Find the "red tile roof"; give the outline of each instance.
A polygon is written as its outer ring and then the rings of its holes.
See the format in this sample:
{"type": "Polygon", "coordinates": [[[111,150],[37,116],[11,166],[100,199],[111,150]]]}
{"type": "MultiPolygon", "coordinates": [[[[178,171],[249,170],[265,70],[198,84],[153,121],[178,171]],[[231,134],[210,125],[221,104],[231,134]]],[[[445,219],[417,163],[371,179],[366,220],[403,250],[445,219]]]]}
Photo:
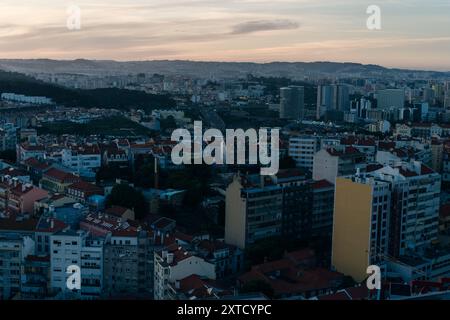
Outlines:
{"type": "Polygon", "coordinates": [[[450,204],[449,203],[441,205],[440,210],[440,217],[442,218],[446,218],[450,216],[450,204]]]}
{"type": "Polygon", "coordinates": [[[34,231],[39,220],[35,219],[30,219],[18,220],[13,216],[8,218],[2,219],[0,219],[0,230],[5,230],[24,231],[34,231]]]}
{"type": "Polygon", "coordinates": [[[20,170],[10,167],[9,168],[5,168],[1,170],[0,171],[0,175],[8,175],[12,177],[20,177],[29,176],[29,175],[26,171],[20,170]]]}
{"type": "Polygon", "coordinates": [[[379,164],[368,164],[366,168],[366,172],[372,172],[380,169],[383,168],[383,165],[379,164]]]}
{"type": "Polygon", "coordinates": [[[313,185],[313,189],[321,189],[334,187],[334,185],[330,182],[324,179],[322,180],[314,181],[313,185]]]}
{"type": "Polygon", "coordinates": [[[421,167],[421,173],[422,175],[431,174],[435,173],[434,170],[425,165],[422,164],[421,167]]]}
{"type": "Polygon", "coordinates": [[[73,181],[80,180],[80,178],[68,172],[63,171],[55,168],[51,168],[51,169],[44,173],[44,176],[50,177],[57,180],[61,182],[68,182],[73,181]]]}
{"type": "Polygon", "coordinates": [[[89,183],[83,180],[81,180],[72,184],[67,188],[85,192],[98,192],[99,194],[103,194],[103,189],[91,183],[89,183]]]}
{"type": "Polygon", "coordinates": [[[105,213],[114,215],[118,217],[122,217],[124,213],[130,209],[124,207],[118,206],[113,206],[109,208],[104,211],[107,212],[105,213]]]}
{"type": "Polygon", "coordinates": [[[46,163],[42,162],[41,162],[35,158],[29,158],[23,162],[27,166],[31,167],[35,169],[44,170],[50,167],[50,165],[46,163]]]}

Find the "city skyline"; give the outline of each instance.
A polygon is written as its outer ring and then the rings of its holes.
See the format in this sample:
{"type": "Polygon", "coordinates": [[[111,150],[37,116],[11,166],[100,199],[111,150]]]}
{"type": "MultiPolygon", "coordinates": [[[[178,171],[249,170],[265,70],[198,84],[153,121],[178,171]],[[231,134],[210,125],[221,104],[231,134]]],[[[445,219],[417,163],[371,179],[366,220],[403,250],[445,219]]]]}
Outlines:
{"type": "Polygon", "coordinates": [[[102,60],[132,61],[137,60],[178,60],[267,63],[272,61],[303,62],[320,61],[353,62],[411,69],[450,71],[450,60],[444,55],[450,48],[450,22],[447,17],[450,10],[450,5],[444,1],[434,0],[425,4],[418,1],[380,1],[376,2],[348,0],[337,5],[331,1],[291,0],[278,1],[275,8],[266,0],[227,1],[178,0],[167,3],[157,0],[151,2],[114,0],[107,5],[98,1],[65,1],[56,4],[46,0],[17,3],[7,0],[1,5],[0,46],[2,53],[1,58],[45,58],[67,60],[80,58],[102,60]],[[374,4],[381,8],[381,30],[367,30],[367,7],[374,4]],[[68,30],[66,25],[69,5],[78,5],[81,10],[81,30],[68,30]]]}

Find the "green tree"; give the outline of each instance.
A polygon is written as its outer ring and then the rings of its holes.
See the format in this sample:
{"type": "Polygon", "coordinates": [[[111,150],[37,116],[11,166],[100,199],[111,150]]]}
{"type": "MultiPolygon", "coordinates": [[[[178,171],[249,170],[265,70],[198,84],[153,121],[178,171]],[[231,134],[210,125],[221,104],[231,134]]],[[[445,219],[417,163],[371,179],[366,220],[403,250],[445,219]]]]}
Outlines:
{"type": "Polygon", "coordinates": [[[143,165],[136,170],[134,181],[136,186],[144,188],[153,188],[155,183],[154,165],[152,162],[143,165]]]}
{"type": "Polygon", "coordinates": [[[14,150],[5,150],[0,152],[0,159],[2,159],[7,160],[12,162],[16,162],[16,151],[14,150]]]}
{"type": "Polygon", "coordinates": [[[280,161],[280,169],[291,169],[296,167],[296,163],[294,159],[292,157],[288,156],[281,158],[280,161]]]}
{"type": "Polygon", "coordinates": [[[145,217],[148,212],[148,207],[144,197],[142,193],[131,187],[125,184],[119,184],[114,186],[110,194],[107,199],[107,203],[106,203],[108,207],[115,205],[133,209],[135,213],[136,219],[141,219],[145,217]]]}

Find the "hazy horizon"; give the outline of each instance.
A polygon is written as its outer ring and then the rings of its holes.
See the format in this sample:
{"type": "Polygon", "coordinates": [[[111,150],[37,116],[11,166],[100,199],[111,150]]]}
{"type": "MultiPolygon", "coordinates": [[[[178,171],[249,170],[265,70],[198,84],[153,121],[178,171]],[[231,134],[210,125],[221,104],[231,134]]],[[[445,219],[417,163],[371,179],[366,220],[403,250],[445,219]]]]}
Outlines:
{"type": "Polygon", "coordinates": [[[419,1],[380,0],[376,2],[363,0],[347,0],[336,3],[332,0],[229,0],[225,2],[217,0],[112,0],[107,3],[97,0],[54,1],[46,0],[25,0],[18,3],[14,0],[3,0],[0,6],[0,50],[2,59],[45,59],[68,60],[78,59],[128,61],[181,60],[213,62],[250,62],[259,63],[282,62],[345,62],[380,65],[389,68],[437,71],[450,71],[450,3],[444,0],[419,1]],[[374,4],[381,8],[382,30],[367,30],[367,7],[374,4]],[[67,8],[74,3],[81,8],[81,30],[68,30],[66,24],[68,16],[67,8]]]}
{"type": "Polygon", "coordinates": [[[78,60],[97,61],[99,62],[104,61],[108,61],[121,63],[144,62],[175,62],[180,61],[184,62],[201,63],[241,63],[262,64],[285,63],[328,63],[351,64],[372,65],[382,67],[388,69],[394,69],[416,71],[435,72],[450,73],[450,69],[448,70],[439,70],[414,68],[398,67],[388,67],[383,65],[377,64],[367,64],[359,62],[353,61],[286,61],[270,61],[266,62],[248,61],[231,61],[209,60],[200,60],[178,59],[158,59],[136,60],[128,60],[106,59],[90,59],[84,58],[62,59],[55,59],[42,57],[40,58],[23,58],[19,59],[11,58],[2,58],[0,55],[0,60],[21,60],[25,61],[30,60],[47,60],[63,62],[73,62],[78,60]]]}

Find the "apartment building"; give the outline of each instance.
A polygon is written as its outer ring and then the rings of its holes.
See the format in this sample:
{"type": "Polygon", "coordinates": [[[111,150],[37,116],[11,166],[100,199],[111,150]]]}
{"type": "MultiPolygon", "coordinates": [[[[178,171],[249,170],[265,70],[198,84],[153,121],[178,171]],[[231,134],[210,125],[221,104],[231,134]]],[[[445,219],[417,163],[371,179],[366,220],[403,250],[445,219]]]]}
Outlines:
{"type": "Polygon", "coordinates": [[[215,264],[206,261],[202,258],[191,254],[174,244],[154,254],[154,300],[163,300],[170,299],[170,287],[174,286],[176,289],[179,285],[179,281],[189,276],[194,275],[211,279],[216,279],[215,264]]]}
{"type": "Polygon", "coordinates": [[[395,256],[400,256],[409,253],[421,253],[432,245],[438,238],[441,180],[440,175],[434,172],[433,170],[417,161],[407,163],[401,163],[396,166],[388,166],[373,172],[373,175],[384,181],[388,181],[391,185],[391,193],[397,205],[391,210],[391,234],[390,255],[395,256]]]}
{"type": "Polygon", "coordinates": [[[48,192],[40,188],[36,187],[31,184],[25,184],[17,183],[14,187],[10,188],[8,194],[8,198],[7,211],[12,214],[25,213],[34,213],[34,202],[44,199],[48,197],[48,192]]]}
{"type": "Polygon", "coordinates": [[[194,246],[194,252],[208,262],[214,264],[215,268],[216,278],[219,279],[239,273],[244,267],[244,254],[243,250],[219,240],[214,241],[205,239],[199,241],[194,246]]]}
{"type": "Polygon", "coordinates": [[[153,288],[153,260],[154,240],[151,234],[147,231],[138,226],[131,225],[126,219],[112,215],[90,213],[86,217],[80,224],[80,229],[90,233],[93,236],[104,239],[103,278],[103,290],[104,296],[109,297],[138,294],[143,295],[150,295],[153,288]]]}
{"type": "Polygon", "coordinates": [[[277,175],[271,177],[270,182],[282,188],[282,197],[283,201],[282,210],[282,225],[281,233],[283,237],[293,239],[306,239],[311,235],[312,219],[312,204],[313,198],[311,181],[306,179],[307,175],[304,170],[294,169],[288,169],[286,170],[280,170],[277,175]]]}
{"type": "Polygon", "coordinates": [[[43,299],[49,296],[50,272],[50,255],[29,255],[25,258],[24,267],[24,274],[22,278],[20,297],[23,299],[43,299]]]}
{"type": "Polygon", "coordinates": [[[236,175],[226,191],[225,243],[231,244],[243,249],[248,245],[258,240],[281,235],[282,229],[283,191],[282,187],[276,185],[264,186],[264,183],[259,183],[251,182],[248,177],[244,177],[236,175]]]}
{"type": "Polygon", "coordinates": [[[56,293],[62,298],[95,299],[100,297],[103,287],[103,240],[93,237],[82,231],[74,231],[70,229],[65,229],[50,236],[50,286],[54,293],[56,293]],[[80,281],[81,279],[80,289],[70,289],[67,285],[67,280],[69,276],[67,269],[72,266],[77,266],[80,270],[80,281]]]}
{"type": "Polygon", "coordinates": [[[52,168],[42,174],[44,175],[40,181],[40,187],[52,192],[57,193],[64,193],[66,190],[66,188],[75,183],[81,181],[81,178],[72,174],[72,173],[67,172],[54,168],[52,168]]]}
{"type": "Polygon", "coordinates": [[[64,166],[68,168],[72,171],[79,175],[93,177],[91,176],[95,176],[95,171],[102,166],[102,158],[100,148],[96,145],[86,145],[84,146],[73,146],[69,148],[64,148],[62,151],[62,155],[61,159],[64,166]]]}
{"type": "Polygon", "coordinates": [[[28,158],[27,160],[23,161],[22,165],[26,171],[30,173],[31,180],[32,180],[34,184],[38,185],[39,182],[43,175],[43,173],[51,168],[51,165],[47,163],[43,162],[40,161],[34,158],[28,158]]]}
{"type": "Polygon", "coordinates": [[[71,290],[67,285],[68,274],[67,273],[69,267],[74,266],[81,267],[81,259],[82,243],[84,235],[82,232],[78,232],[68,229],[64,229],[50,236],[50,284],[51,290],[55,293],[60,293],[63,298],[81,298],[81,291],[76,289],[71,290]]]}
{"type": "Polygon", "coordinates": [[[288,155],[294,159],[296,163],[297,167],[309,169],[312,173],[313,168],[314,156],[316,152],[320,150],[320,138],[315,136],[292,136],[289,140],[289,144],[288,155]]]}
{"type": "Polygon", "coordinates": [[[12,178],[9,176],[2,176],[0,179],[0,211],[5,215],[27,213],[34,214],[34,202],[44,199],[48,197],[48,192],[29,183],[21,183],[18,178],[12,178]]]}
{"type": "Polygon", "coordinates": [[[422,256],[438,239],[440,190],[441,186],[440,175],[419,162],[414,162],[400,163],[395,166],[387,166],[365,174],[357,174],[347,179],[343,178],[337,178],[333,234],[333,265],[338,271],[351,275],[356,279],[364,279],[367,266],[384,260],[388,257],[422,256]]]}
{"type": "Polygon", "coordinates": [[[353,177],[353,179],[342,178],[338,177],[336,181],[332,246],[332,266],[339,272],[352,276],[355,281],[361,282],[367,277],[366,270],[369,265],[378,264],[382,261],[381,257],[388,253],[388,240],[389,224],[388,215],[390,207],[390,186],[388,182],[380,181],[370,178],[353,177]]]}
{"type": "Polygon", "coordinates": [[[103,255],[104,241],[102,238],[88,237],[83,239],[80,257],[81,279],[81,298],[86,299],[98,299],[102,295],[103,287],[103,263],[104,259],[103,255]]]}
{"type": "Polygon", "coordinates": [[[312,181],[312,206],[311,229],[311,234],[314,236],[320,236],[327,237],[331,238],[332,233],[333,221],[334,195],[334,185],[326,180],[322,180],[318,181],[312,181]]]}
{"type": "Polygon", "coordinates": [[[434,138],[431,142],[431,168],[436,172],[441,173],[442,171],[443,165],[443,161],[444,145],[442,141],[435,139],[434,138]]]}
{"type": "Polygon", "coordinates": [[[39,160],[43,160],[45,157],[45,146],[34,143],[24,142],[25,143],[17,144],[16,147],[17,159],[17,163],[22,163],[28,159],[30,158],[34,158],[39,160]]]}
{"type": "Polygon", "coordinates": [[[24,263],[27,256],[34,254],[34,241],[29,237],[23,237],[17,234],[11,234],[7,235],[3,234],[0,237],[0,300],[8,300],[20,293],[22,285],[22,277],[24,273],[24,263]]]}
{"type": "Polygon", "coordinates": [[[324,179],[334,184],[336,177],[344,176],[354,174],[358,168],[363,169],[366,165],[366,155],[354,147],[342,146],[319,150],[314,156],[313,165],[313,179],[317,181],[324,179]]]}
{"type": "Polygon", "coordinates": [[[5,124],[0,127],[0,151],[11,150],[15,150],[17,141],[17,129],[13,124],[9,123],[5,124]]]}
{"type": "Polygon", "coordinates": [[[36,226],[35,231],[34,238],[36,247],[35,250],[36,255],[50,255],[50,237],[55,233],[63,230],[69,227],[65,223],[52,217],[47,217],[42,215],[39,220],[36,226]]]}
{"type": "Polygon", "coordinates": [[[103,188],[99,187],[94,184],[86,182],[86,181],[81,180],[71,185],[69,185],[66,189],[66,194],[70,197],[74,199],[74,200],[82,203],[86,203],[91,196],[96,195],[103,195],[104,193],[103,188]]]}

